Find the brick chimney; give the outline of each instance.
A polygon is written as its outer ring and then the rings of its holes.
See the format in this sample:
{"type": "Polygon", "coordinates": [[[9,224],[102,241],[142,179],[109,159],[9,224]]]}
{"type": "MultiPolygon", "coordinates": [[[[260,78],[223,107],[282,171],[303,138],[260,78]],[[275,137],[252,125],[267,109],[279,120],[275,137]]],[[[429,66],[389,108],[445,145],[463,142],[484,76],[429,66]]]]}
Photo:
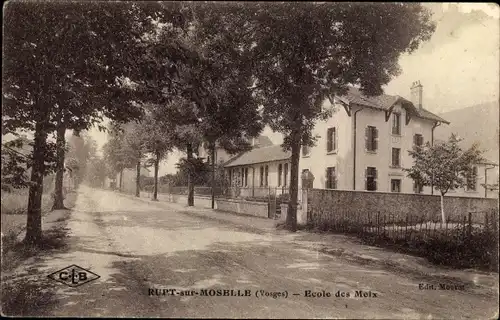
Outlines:
{"type": "Polygon", "coordinates": [[[419,109],[419,110],[422,109],[422,99],[423,87],[420,83],[420,81],[416,81],[412,83],[411,92],[411,100],[415,107],[419,109]]]}

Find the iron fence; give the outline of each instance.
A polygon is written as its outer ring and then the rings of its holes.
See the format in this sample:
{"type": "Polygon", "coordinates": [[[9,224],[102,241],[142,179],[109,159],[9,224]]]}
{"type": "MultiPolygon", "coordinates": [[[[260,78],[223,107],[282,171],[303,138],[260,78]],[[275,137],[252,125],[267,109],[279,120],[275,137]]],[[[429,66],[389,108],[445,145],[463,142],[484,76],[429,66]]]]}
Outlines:
{"type": "Polygon", "coordinates": [[[377,212],[352,212],[348,208],[324,215],[319,218],[312,213],[314,209],[309,207],[308,214],[309,227],[314,227],[320,230],[354,235],[368,243],[383,246],[396,246],[399,250],[427,257],[433,262],[458,267],[477,267],[494,271],[498,271],[498,209],[470,212],[454,222],[428,221],[427,216],[416,216],[409,215],[402,221],[394,215],[381,214],[377,212]]]}

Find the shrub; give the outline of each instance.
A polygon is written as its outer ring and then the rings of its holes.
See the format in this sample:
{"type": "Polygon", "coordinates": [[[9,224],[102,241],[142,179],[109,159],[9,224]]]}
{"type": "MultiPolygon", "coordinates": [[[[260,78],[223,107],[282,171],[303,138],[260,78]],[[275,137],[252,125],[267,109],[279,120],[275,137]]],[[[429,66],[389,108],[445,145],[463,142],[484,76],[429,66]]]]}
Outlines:
{"type": "MultiPolygon", "coordinates": [[[[29,188],[23,189],[15,189],[14,192],[2,192],[1,197],[1,214],[25,214],[28,206],[28,202],[29,188]]],[[[51,205],[53,201],[50,194],[43,194],[42,199],[42,211],[50,210],[51,205]]]]}

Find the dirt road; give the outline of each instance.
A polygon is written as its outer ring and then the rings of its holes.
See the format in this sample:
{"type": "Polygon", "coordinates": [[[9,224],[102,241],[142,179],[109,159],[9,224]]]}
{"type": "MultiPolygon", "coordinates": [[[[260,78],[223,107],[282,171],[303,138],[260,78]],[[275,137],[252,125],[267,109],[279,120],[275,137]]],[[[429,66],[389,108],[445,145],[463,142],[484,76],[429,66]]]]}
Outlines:
{"type": "Polygon", "coordinates": [[[178,317],[288,318],[478,319],[494,318],[499,301],[491,290],[474,290],[466,285],[450,286],[449,282],[435,278],[424,280],[375,266],[357,263],[300,246],[281,233],[255,233],[242,230],[215,220],[211,221],[184,214],[180,210],[119,196],[112,192],[82,187],[67,226],[69,230],[69,248],[38,259],[24,277],[32,277],[40,283],[52,283],[53,287],[42,291],[48,298],[34,310],[32,315],[71,316],[99,316],[120,317],[125,316],[178,317]],[[98,274],[100,278],[77,287],[70,287],[47,278],[48,274],[74,264],[98,274]],[[440,284],[448,285],[444,290],[440,284]]]}

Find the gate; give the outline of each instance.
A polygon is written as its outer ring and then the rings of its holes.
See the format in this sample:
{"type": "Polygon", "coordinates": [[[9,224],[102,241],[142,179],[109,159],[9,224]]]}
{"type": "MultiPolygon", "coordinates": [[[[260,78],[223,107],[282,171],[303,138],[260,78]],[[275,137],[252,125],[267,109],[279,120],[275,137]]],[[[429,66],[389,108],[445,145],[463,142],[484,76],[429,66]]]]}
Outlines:
{"type": "Polygon", "coordinates": [[[269,204],[268,209],[269,207],[268,217],[271,219],[280,219],[281,215],[281,204],[289,202],[289,187],[276,187],[271,190],[269,197],[269,204]]]}

